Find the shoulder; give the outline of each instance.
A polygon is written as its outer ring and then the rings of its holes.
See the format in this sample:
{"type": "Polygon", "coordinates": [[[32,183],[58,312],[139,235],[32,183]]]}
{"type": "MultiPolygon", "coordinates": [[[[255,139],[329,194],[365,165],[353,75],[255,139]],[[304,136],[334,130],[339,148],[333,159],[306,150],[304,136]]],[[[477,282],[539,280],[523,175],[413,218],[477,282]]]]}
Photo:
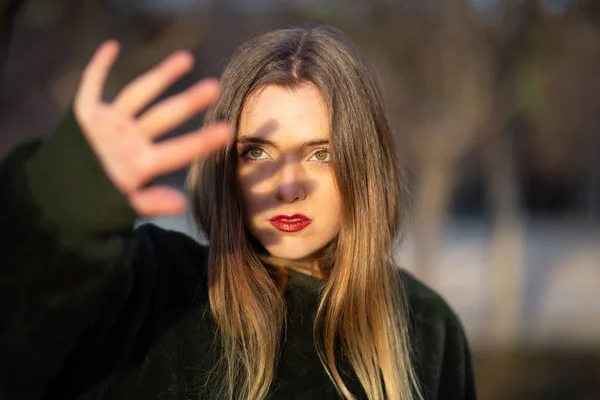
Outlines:
{"type": "Polygon", "coordinates": [[[190,262],[192,263],[205,262],[208,256],[208,248],[198,242],[190,236],[182,232],[163,228],[153,223],[144,223],[135,229],[134,235],[137,240],[138,246],[146,250],[150,250],[158,260],[169,259],[175,262],[190,262]]]}
{"type": "Polygon", "coordinates": [[[201,300],[198,296],[206,291],[207,284],[208,258],[209,254],[208,247],[201,244],[187,234],[177,231],[163,228],[153,223],[144,223],[135,229],[134,235],[137,248],[135,252],[136,265],[143,270],[156,269],[156,290],[158,295],[164,295],[173,300],[178,299],[181,304],[189,304],[190,299],[201,300]]]}
{"type": "Polygon", "coordinates": [[[407,303],[414,360],[427,398],[470,399],[476,398],[470,350],[463,326],[458,316],[445,299],[434,290],[421,282],[409,272],[402,271],[402,280],[407,303]]]}
{"type": "Polygon", "coordinates": [[[455,312],[444,298],[437,292],[419,280],[409,272],[402,270],[401,273],[404,292],[411,317],[417,322],[424,323],[430,325],[461,325],[459,318],[455,312]]]}

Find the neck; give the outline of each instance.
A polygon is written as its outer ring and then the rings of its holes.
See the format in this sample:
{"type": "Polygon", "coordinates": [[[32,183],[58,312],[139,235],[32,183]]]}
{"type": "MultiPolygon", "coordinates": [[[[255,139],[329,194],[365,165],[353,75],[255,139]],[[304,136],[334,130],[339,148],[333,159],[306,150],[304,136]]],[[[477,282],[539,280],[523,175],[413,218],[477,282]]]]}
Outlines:
{"type": "Polygon", "coordinates": [[[316,262],[314,265],[301,266],[295,265],[291,265],[286,268],[292,269],[303,274],[320,279],[323,279],[323,274],[320,268],[316,262]]]}
{"type": "Polygon", "coordinates": [[[277,270],[284,271],[287,269],[292,269],[299,272],[316,278],[321,279],[328,275],[328,270],[332,265],[336,247],[334,240],[322,248],[315,252],[301,259],[293,260],[276,257],[268,254],[264,254],[260,256],[263,263],[270,265],[277,270]]]}
{"type": "Polygon", "coordinates": [[[284,259],[268,255],[266,255],[261,257],[262,261],[278,269],[292,269],[301,273],[321,279],[323,278],[323,275],[319,259],[311,257],[310,259],[292,260],[284,259]]]}

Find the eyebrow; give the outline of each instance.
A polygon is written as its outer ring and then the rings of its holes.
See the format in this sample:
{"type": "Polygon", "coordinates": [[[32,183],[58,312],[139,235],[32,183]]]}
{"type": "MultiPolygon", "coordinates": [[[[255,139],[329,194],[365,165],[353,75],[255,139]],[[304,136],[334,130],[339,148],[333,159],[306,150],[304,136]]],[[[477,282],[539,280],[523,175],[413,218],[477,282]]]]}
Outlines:
{"type": "MultiPolygon", "coordinates": [[[[257,137],[245,136],[238,139],[237,142],[240,144],[245,144],[249,143],[254,144],[266,145],[274,147],[278,147],[275,143],[267,139],[257,137]]],[[[300,147],[312,147],[326,145],[330,144],[328,139],[319,139],[317,140],[307,141],[300,144],[300,147]]]]}

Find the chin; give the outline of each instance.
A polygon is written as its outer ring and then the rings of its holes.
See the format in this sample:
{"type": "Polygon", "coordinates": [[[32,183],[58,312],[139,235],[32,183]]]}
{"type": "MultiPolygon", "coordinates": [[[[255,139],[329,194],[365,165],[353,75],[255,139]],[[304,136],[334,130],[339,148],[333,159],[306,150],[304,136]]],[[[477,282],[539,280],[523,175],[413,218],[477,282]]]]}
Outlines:
{"type": "Polygon", "coordinates": [[[297,236],[290,236],[276,232],[272,229],[256,230],[251,231],[253,237],[264,249],[271,256],[281,259],[300,261],[310,258],[316,254],[330,243],[331,239],[328,236],[316,234],[313,232],[303,233],[297,236]]]}
{"type": "Polygon", "coordinates": [[[270,246],[266,247],[267,252],[272,256],[283,259],[293,260],[295,261],[305,259],[314,253],[319,249],[306,248],[302,248],[298,246],[287,246],[281,245],[279,246],[270,246]]]}

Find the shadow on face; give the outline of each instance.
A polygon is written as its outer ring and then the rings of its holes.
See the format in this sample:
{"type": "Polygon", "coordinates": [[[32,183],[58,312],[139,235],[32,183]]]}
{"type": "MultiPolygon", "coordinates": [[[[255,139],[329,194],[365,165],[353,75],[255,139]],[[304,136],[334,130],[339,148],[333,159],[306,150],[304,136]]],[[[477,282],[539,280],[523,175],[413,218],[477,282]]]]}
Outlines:
{"type": "Polygon", "coordinates": [[[243,205],[246,227],[253,236],[271,255],[286,259],[301,259],[320,250],[336,236],[340,228],[341,210],[341,199],[335,182],[330,141],[331,136],[329,111],[320,92],[314,85],[308,83],[292,89],[273,85],[262,88],[250,95],[240,117],[239,130],[237,141],[237,177],[243,205]]]}

